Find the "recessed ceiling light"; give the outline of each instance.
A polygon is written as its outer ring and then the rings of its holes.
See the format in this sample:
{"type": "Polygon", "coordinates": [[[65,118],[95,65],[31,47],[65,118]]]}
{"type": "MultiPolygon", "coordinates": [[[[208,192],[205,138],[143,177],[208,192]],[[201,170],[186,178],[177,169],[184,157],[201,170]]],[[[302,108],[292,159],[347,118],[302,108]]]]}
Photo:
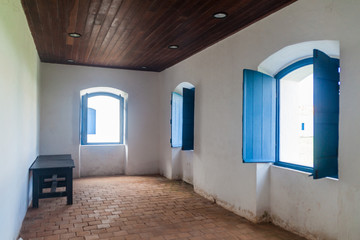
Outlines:
{"type": "Polygon", "coordinates": [[[169,45],[168,48],[171,49],[177,49],[180,47],[177,45],[169,45]]]}
{"type": "Polygon", "coordinates": [[[80,38],[81,36],[81,34],[79,33],[74,32],[72,33],[68,33],[69,36],[75,38],[80,38]]]}
{"type": "Polygon", "coordinates": [[[227,13],[223,12],[217,12],[219,13],[214,13],[213,16],[214,18],[219,19],[223,19],[227,17],[227,13]]]}
{"type": "Polygon", "coordinates": [[[76,62],[72,59],[67,59],[67,62],[69,63],[73,63],[76,62]]]}
{"type": "Polygon", "coordinates": [[[146,66],[142,66],[141,69],[147,69],[147,67],[146,66]]]}

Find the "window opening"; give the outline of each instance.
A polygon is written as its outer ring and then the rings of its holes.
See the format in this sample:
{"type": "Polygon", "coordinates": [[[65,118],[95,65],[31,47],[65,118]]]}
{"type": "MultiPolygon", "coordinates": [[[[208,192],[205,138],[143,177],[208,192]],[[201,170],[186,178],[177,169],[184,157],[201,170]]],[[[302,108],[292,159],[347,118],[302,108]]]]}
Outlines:
{"type": "Polygon", "coordinates": [[[304,59],[294,63],[280,71],[275,77],[254,70],[244,69],[243,94],[243,161],[251,163],[258,162],[274,162],[278,165],[312,173],[314,179],[326,177],[338,177],[339,96],[340,81],[339,76],[339,59],[333,58],[314,48],[312,58],[304,59]]]}
{"type": "Polygon", "coordinates": [[[104,92],[96,92],[94,93],[86,94],[82,96],[82,121],[81,142],[83,145],[90,144],[123,144],[124,114],[124,98],[120,95],[104,92]]]}
{"type": "Polygon", "coordinates": [[[171,147],[181,147],[182,150],[194,150],[194,109],[195,93],[195,89],[192,84],[184,82],[178,85],[175,90],[177,92],[172,92],[171,99],[171,118],[170,122],[171,126],[171,140],[170,138],[171,147]]]}
{"type": "Polygon", "coordinates": [[[313,65],[309,65],[297,69],[284,76],[279,82],[280,86],[279,115],[279,161],[313,168],[313,121],[314,117],[313,110],[313,65]]]}
{"type": "MultiPolygon", "coordinates": [[[[95,121],[92,121],[90,126],[88,125],[87,142],[90,143],[115,142],[120,142],[120,113],[119,115],[120,107],[120,103],[119,99],[107,96],[95,96],[88,99],[88,114],[95,111],[95,121]],[[89,129],[94,130],[89,132],[89,129]],[[91,111],[89,111],[90,109],[94,109],[91,111]]],[[[89,123],[90,118],[88,118],[88,123],[89,123]]]]}

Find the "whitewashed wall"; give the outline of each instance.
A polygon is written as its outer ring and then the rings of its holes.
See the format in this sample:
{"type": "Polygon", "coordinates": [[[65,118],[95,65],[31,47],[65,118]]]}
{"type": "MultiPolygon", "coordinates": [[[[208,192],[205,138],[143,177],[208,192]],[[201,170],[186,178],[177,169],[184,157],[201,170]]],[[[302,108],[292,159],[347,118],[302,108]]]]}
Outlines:
{"type": "MultiPolygon", "coordinates": [[[[193,182],[196,191],[211,200],[216,199],[218,203],[250,219],[255,219],[256,205],[256,181],[255,177],[256,165],[242,165],[241,154],[242,139],[241,131],[242,107],[242,81],[235,75],[242,76],[242,70],[232,65],[233,58],[227,56],[234,54],[233,50],[223,47],[225,40],[161,73],[163,90],[161,94],[161,111],[163,115],[161,122],[161,136],[160,140],[161,146],[161,173],[170,178],[175,178],[179,170],[174,168],[172,153],[170,146],[170,100],[171,92],[180,83],[185,81],[195,85],[195,145],[192,155],[193,167],[188,169],[193,171],[193,182]]],[[[186,161],[181,155],[181,167],[186,161]]],[[[192,173],[184,172],[184,176],[192,173]]]]}
{"type": "Polygon", "coordinates": [[[169,142],[170,134],[170,93],[181,81],[188,81],[196,86],[195,105],[195,144],[193,168],[193,182],[196,191],[210,198],[216,198],[217,202],[247,218],[254,221],[262,219],[262,214],[266,211],[276,224],[313,239],[359,239],[360,233],[360,160],[360,138],[360,110],[358,106],[360,99],[360,70],[357,66],[360,60],[360,29],[357,25],[360,21],[360,1],[352,0],[335,1],[331,0],[301,0],[271,15],[165,71],[160,74],[163,88],[161,95],[161,151],[160,172],[171,179],[173,172],[178,172],[172,164],[171,150],[169,142]],[[284,47],[297,43],[317,40],[340,40],[341,87],[340,106],[339,169],[339,182],[330,179],[316,180],[287,169],[280,169],[260,164],[242,164],[242,72],[243,68],[256,69],[263,60],[284,47]]]}
{"type": "MultiPolygon", "coordinates": [[[[197,192],[233,211],[253,221],[262,220],[265,212],[279,225],[313,239],[360,239],[360,163],[359,159],[360,111],[358,104],[360,100],[360,70],[358,66],[360,58],[360,29],[357,25],[360,21],[360,2],[356,0],[300,0],[286,8],[265,18],[249,27],[159,74],[120,70],[48,64],[41,64],[40,154],[72,153],[76,163],[75,175],[79,175],[79,143],[80,89],[102,86],[118,88],[129,94],[128,156],[123,170],[128,174],[146,174],[159,172],[170,178],[175,178],[177,173],[183,178],[191,178],[197,192]],[[329,179],[313,180],[302,173],[263,164],[242,164],[242,72],[244,68],[256,69],[263,60],[284,47],[301,42],[327,40],[340,40],[341,87],[340,104],[339,181],[329,179]],[[195,149],[191,157],[179,152],[179,159],[174,164],[170,142],[170,94],[177,85],[184,81],[192,83],[196,87],[195,104],[195,149]],[[183,168],[192,159],[192,167],[183,168]]],[[[11,177],[14,181],[11,188],[4,184],[0,185],[2,193],[9,197],[1,199],[1,222],[0,231],[4,239],[14,239],[21,225],[21,221],[26,211],[28,192],[28,168],[37,154],[37,81],[38,59],[19,1],[2,1],[0,9],[0,39],[1,65],[1,87],[0,102],[3,114],[0,119],[1,126],[5,126],[0,146],[4,147],[2,165],[1,182],[11,177]]]]}
{"type": "Polygon", "coordinates": [[[0,122],[1,130],[0,147],[1,151],[0,166],[0,239],[13,240],[17,237],[28,206],[30,202],[32,186],[29,174],[29,167],[35,159],[38,153],[38,126],[39,120],[38,101],[38,93],[39,59],[36,50],[20,1],[0,1],[0,122]]]}
{"type": "Polygon", "coordinates": [[[76,177],[84,175],[110,175],[124,173],[129,175],[154,174],[159,172],[158,165],[159,146],[157,141],[159,133],[158,112],[158,92],[159,88],[158,73],[99,68],[42,63],[41,82],[40,154],[53,154],[70,153],[74,159],[76,167],[74,173],[76,177]],[[92,146],[79,148],[80,132],[80,91],[92,87],[109,87],[116,88],[128,93],[128,129],[127,146],[99,147],[95,150],[92,146]],[[103,161],[104,166],[98,166],[99,157],[105,152],[108,159],[103,161]],[[82,149],[81,164],[79,160],[79,149],[82,149]],[[119,162],[117,173],[111,166],[117,165],[119,162]]]}
{"type": "Polygon", "coordinates": [[[79,168],[81,177],[92,176],[102,176],[119,175],[125,173],[126,163],[126,150],[125,145],[81,145],[79,152],[79,168]]]}

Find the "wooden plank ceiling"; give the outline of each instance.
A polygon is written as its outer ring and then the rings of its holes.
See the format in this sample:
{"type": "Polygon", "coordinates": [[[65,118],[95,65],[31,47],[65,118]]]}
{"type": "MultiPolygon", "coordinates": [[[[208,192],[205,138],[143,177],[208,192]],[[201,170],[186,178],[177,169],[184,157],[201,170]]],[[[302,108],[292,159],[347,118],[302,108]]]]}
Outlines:
{"type": "Polygon", "coordinates": [[[177,63],[270,14],[296,1],[297,0],[21,0],[36,46],[41,62],[73,64],[151,71],[161,71],[177,63]],[[218,12],[225,12],[229,15],[223,19],[214,19],[213,14],[218,12]],[[67,34],[76,32],[81,34],[81,38],[72,38],[67,34]],[[179,49],[169,49],[168,45],[178,45],[179,49]]]}

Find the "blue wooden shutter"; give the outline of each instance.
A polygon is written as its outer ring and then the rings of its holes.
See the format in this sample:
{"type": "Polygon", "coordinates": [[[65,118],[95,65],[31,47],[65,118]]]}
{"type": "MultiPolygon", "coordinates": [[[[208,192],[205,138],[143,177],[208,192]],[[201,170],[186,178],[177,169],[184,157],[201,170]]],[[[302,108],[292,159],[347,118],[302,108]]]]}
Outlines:
{"type": "Polygon", "coordinates": [[[119,94],[120,108],[120,120],[119,118],[120,124],[119,122],[120,126],[120,144],[124,144],[124,98],[120,95],[119,94]]]}
{"type": "Polygon", "coordinates": [[[313,178],[316,179],[326,177],[338,177],[338,134],[339,112],[339,74],[338,70],[339,66],[339,60],[331,58],[321,51],[314,49],[314,161],[313,178]]]}
{"type": "Polygon", "coordinates": [[[181,147],[182,145],[182,136],[183,130],[182,132],[183,126],[182,127],[183,121],[183,98],[180,94],[173,92],[171,96],[172,97],[171,102],[171,147],[181,147]]]}
{"type": "Polygon", "coordinates": [[[87,144],[87,120],[88,98],[88,94],[86,94],[82,96],[81,107],[81,115],[82,119],[81,124],[81,144],[87,144]]]}
{"type": "Polygon", "coordinates": [[[183,88],[183,124],[182,145],[182,150],[193,150],[194,148],[194,108],[195,92],[195,88],[191,89],[183,88]]]}
{"type": "Polygon", "coordinates": [[[96,110],[92,108],[88,108],[87,111],[87,134],[96,134],[96,110]]]}
{"type": "Polygon", "coordinates": [[[243,76],[244,74],[243,83],[243,161],[247,163],[256,162],[275,162],[275,139],[276,117],[276,82],[274,78],[265,74],[252,70],[244,69],[243,76]]]}

